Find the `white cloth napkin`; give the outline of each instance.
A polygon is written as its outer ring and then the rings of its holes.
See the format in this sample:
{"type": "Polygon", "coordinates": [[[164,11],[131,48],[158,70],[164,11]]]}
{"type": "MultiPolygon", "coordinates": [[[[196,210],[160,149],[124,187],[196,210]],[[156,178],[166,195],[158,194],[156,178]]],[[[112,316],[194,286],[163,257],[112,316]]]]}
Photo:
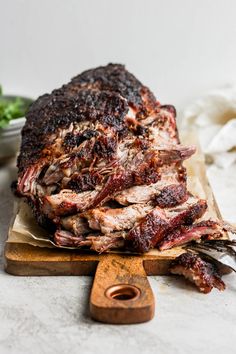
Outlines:
{"type": "Polygon", "coordinates": [[[188,106],[183,113],[182,128],[186,128],[193,127],[197,130],[202,150],[209,157],[207,161],[211,160],[218,166],[222,168],[226,168],[236,162],[236,86],[229,85],[219,89],[213,90],[188,106]]]}

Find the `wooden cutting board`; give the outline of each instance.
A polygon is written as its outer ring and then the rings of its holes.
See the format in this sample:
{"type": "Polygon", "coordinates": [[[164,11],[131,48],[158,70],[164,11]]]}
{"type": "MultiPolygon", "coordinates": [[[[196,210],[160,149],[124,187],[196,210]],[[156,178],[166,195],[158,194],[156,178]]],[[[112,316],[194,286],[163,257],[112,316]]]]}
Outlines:
{"type": "MultiPolygon", "coordinates": [[[[150,254],[138,255],[123,254],[111,253],[98,255],[85,252],[83,253],[79,250],[68,250],[56,248],[37,247],[23,243],[7,243],[5,249],[5,269],[8,274],[26,276],[61,275],[89,275],[94,276],[93,286],[90,297],[90,314],[93,319],[106,323],[127,324],[145,322],[150,320],[154,317],[155,305],[154,296],[147,278],[148,275],[164,275],[169,274],[168,270],[171,262],[183,252],[182,248],[178,247],[162,252],[155,251],[150,254]]],[[[220,219],[220,212],[215,202],[215,211],[220,219]]]]}
{"type": "Polygon", "coordinates": [[[81,253],[81,251],[37,247],[21,243],[7,243],[5,249],[6,271],[12,275],[29,276],[72,275],[76,276],[83,275],[95,275],[90,298],[90,312],[92,317],[100,322],[124,324],[144,322],[150,320],[154,315],[154,297],[151,288],[147,279],[147,275],[161,275],[168,274],[168,270],[170,263],[175,257],[183,252],[180,248],[157,255],[124,255],[112,253],[99,255],[95,254],[81,253]]]}
{"type": "Polygon", "coordinates": [[[155,306],[153,293],[147,278],[148,275],[164,275],[168,274],[169,264],[184,251],[180,248],[175,248],[168,251],[158,252],[155,254],[135,255],[110,253],[101,255],[88,253],[83,253],[78,250],[69,250],[54,248],[47,248],[37,247],[23,243],[7,243],[5,249],[5,269],[9,274],[21,276],[44,276],[57,275],[70,276],[89,275],[94,276],[94,280],[90,298],[90,315],[96,320],[107,323],[127,324],[144,322],[153,319],[155,306]]]}
{"type": "MultiPolygon", "coordinates": [[[[121,254],[113,253],[98,255],[99,254],[83,253],[79,250],[69,250],[56,248],[36,247],[29,244],[16,242],[6,243],[5,252],[6,272],[13,275],[27,276],[72,275],[76,276],[83,275],[90,275],[94,276],[94,280],[90,298],[90,309],[91,317],[99,321],[107,323],[126,324],[145,322],[151,319],[154,315],[154,298],[152,290],[147,279],[147,275],[161,275],[168,274],[169,264],[184,251],[180,248],[175,248],[171,250],[162,252],[154,252],[150,254],[140,255],[121,254]]],[[[189,175],[198,175],[201,185],[205,192],[206,198],[212,200],[212,194],[206,176],[202,156],[198,153],[191,161],[187,167],[189,175]]],[[[219,216],[219,211],[214,201],[211,201],[210,206],[212,214],[219,216]]]]}

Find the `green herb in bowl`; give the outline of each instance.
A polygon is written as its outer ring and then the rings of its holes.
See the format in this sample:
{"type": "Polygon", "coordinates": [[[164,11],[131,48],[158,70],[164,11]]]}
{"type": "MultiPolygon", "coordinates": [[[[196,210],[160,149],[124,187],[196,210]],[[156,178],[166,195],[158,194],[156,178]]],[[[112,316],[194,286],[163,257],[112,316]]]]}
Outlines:
{"type": "Polygon", "coordinates": [[[6,127],[12,119],[16,119],[19,118],[24,117],[26,112],[27,112],[29,106],[33,101],[29,99],[24,99],[20,97],[10,96],[3,96],[2,88],[0,85],[0,129],[6,127]]]}
{"type": "Polygon", "coordinates": [[[29,107],[33,101],[31,98],[15,96],[11,95],[3,95],[1,87],[0,88],[0,161],[4,160],[11,157],[15,156],[18,150],[19,150],[21,131],[25,123],[25,116],[27,112],[29,107]]]}

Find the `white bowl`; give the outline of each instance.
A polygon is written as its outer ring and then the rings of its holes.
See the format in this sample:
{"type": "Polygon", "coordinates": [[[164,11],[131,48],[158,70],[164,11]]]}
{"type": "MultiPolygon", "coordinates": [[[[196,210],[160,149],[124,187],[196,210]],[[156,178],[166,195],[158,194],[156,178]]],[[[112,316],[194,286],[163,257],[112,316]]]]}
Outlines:
{"type": "Polygon", "coordinates": [[[17,152],[19,150],[21,138],[21,131],[25,123],[25,117],[20,118],[12,119],[9,123],[5,128],[0,129],[0,159],[2,159],[14,156],[17,152]]]}
{"type": "MultiPolygon", "coordinates": [[[[21,131],[24,125],[26,120],[25,117],[19,117],[21,118],[17,118],[10,120],[9,124],[5,127],[0,129],[0,160],[11,157],[15,156],[16,154],[19,150],[21,138],[21,131]]],[[[28,98],[22,97],[21,97],[23,101],[27,104],[28,104],[34,101],[33,100],[28,98]]],[[[4,99],[6,99],[10,100],[14,98],[16,98],[16,96],[4,96],[4,99]]]]}

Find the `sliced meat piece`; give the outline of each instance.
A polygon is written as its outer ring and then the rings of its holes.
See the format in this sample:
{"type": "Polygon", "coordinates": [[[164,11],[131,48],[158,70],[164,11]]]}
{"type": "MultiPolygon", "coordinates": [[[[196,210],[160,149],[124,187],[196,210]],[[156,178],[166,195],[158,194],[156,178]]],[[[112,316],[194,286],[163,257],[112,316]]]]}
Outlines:
{"type": "Polygon", "coordinates": [[[46,162],[44,159],[40,159],[37,164],[34,164],[27,168],[24,173],[20,178],[19,176],[18,182],[17,191],[20,196],[29,196],[33,199],[36,194],[37,186],[37,179],[39,176],[43,168],[44,164],[46,164],[46,162]]]}
{"type": "Polygon", "coordinates": [[[113,231],[118,231],[130,229],[153,208],[151,205],[145,205],[138,204],[134,205],[131,205],[127,207],[121,208],[113,208],[103,207],[92,209],[87,212],[83,213],[83,217],[85,217],[88,221],[90,228],[97,230],[101,230],[101,232],[105,234],[109,233],[113,231]]]}
{"type": "Polygon", "coordinates": [[[164,210],[158,207],[156,207],[141,220],[138,224],[133,227],[128,234],[126,239],[127,243],[127,247],[141,253],[146,252],[151,248],[155,247],[155,245],[163,239],[167,233],[169,233],[174,229],[178,227],[183,224],[191,224],[195,220],[199,218],[203,215],[207,208],[207,204],[205,200],[197,200],[196,198],[190,197],[187,202],[181,205],[181,208],[169,209],[164,210]]]}
{"type": "Polygon", "coordinates": [[[185,147],[176,145],[175,147],[162,148],[145,152],[142,151],[135,156],[125,167],[120,167],[115,173],[110,176],[102,189],[93,202],[93,207],[94,207],[111,198],[118,192],[131,187],[132,186],[148,184],[148,185],[156,182],[161,179],[162,168],[163,164],[174,164],[191,156],[195,151],[195,147],[185,147]]]}
{"type": "Polygon", "coordinates": [[[80,214],[76,214],[74,215],[65,217],[60,219],[60,223],[65,229],[70,231],[74,233],[77,236],[90,233],[92,231],[89,227],[88,223],[86,219],[80,216],[80,214]]]}
{"type": "Polygon", "coordinates": [[[69,247],[80,247],[80,243],[84,240],[83,236],[76,236],[72,233],[68,231],[62,230],[57,230],[55,234],[54,235],[54,241],[58,246],[69,247]]]}
{"type": "Polygon", "coordinates": [[[55,218],[56,216],[60,216],[67,215],[79,212],[84,210],[88,208],[94,198],[97,194],[97,191],[85,192],[77,194],[69,190],[62,190],[60,193],[44,197],[42,201],[42,209],[45,215],[46,215],[50,218],[55,218]]]}
{"type": "Polygon", "coordinates": [[[148,146],[147,145],[148,149],[142,149],[135,157],[128,161],[127,166],[124,166],[129,169],[134,171],[138,168],[143,164],[151,166],[155,166],[155,168],[161,167],[161,166],[179,162],[189,158],[196,152],[196,146],[186,146],[178,144],[176,145],[168,145],[158,146],[148,146]]]}
{"type": "Polygon", "coordinates": [[[149,201],[165,187],[171,185],[180,183],[185,184],[185,170],[176,166],[176,164],[166,166],[165,164],[159,171],[160,175],[160,179],[155,183],[147,185],[146,184],[138,186],[134,186],[130,188],[124,190],[115,195],[114,199],[122,205],[125,205],[141,203],[146,203],[149,201]]]}
{"type": "Polygon", "coordinates": [[[125,242],[124,238],[121,233],[115,233],[111,234],[95,236],[87,236],[85,241],[81,241],[81,246],[86,246],[90,247],[90,249],[100,253],[106,252],[112,249],[123,248],[125,244],[125,242]]]}
{"type": "Polygon", "coordinates": [[[208,239],[218,238],[222,236],[222,233],[218,225],[215,221],[207,220],[188,226],[181,226],[170,233],[158,244],[156,245],[161,251],[169,249],[173,247],[180,246],[186,243],[191,241],[201,239],[204,235],[208,239]]]}
{"type": "MultiPolygon", "coordinates": [[[[42,210],[48,217],[52,218],[56,216],[65,215],[71,214],[76,212],[83,211],[91,207],[95,208],[94,207],[112,198],[114,194],[119,190],[124,189],[132,185],[134,176],[129,173],[125,171],[120,172],[109,177],[105,185],[101,190],[84,192],[76,194],[69,190],[63,190],[58,194],[43,197],[43,203],[42,210]]],[[[173,192],[172,195],[172,205],[174,205],[173,200],[175,196],[175,203],[178,199],[177,194],[173,192]]],[[[185,187],[179,187],[178,191],[179,190],[183,191],[185,187]]],[[[172,193],[165,193],[167,201],[167,195],[171,199],[169,195],[172,193]]],[[[174,187],[170,190],[174,190],[174,187]]],[[[178,200],[181,200],[180,196],[178,200]]],[[[162,199],[164,200],[164,196],[162,199]]]]}
{"type": "Polygon", "coordinates": [[[114,233],[106,235],[90,235],[86,237],[80,236],[76,236],[72,233],[68,231],[62,230],[57,230],[54,236],[54,241],[58,246],[65,247],[76,247],[80,248],[83,247],[87,247],[97,252],[101,253],[107,251],[111,249],[120,248],[124,247],[124,237],[123,233],[114,233]]]}
{"type": "Polygon", "coordinates": [[[126,189],[117,194],[114,198],[119,204],[126,206],[130,204],[142,204],[146,203],[151,200],[154,195],[158,190],[159,192],[159,182],[156,183],[148,185],[136,186],[126,189]]]}
{"type": "Polygon", "coordinates": [[[153,200],[154,204],[162,208],[167,208],[174,207],[182,203],[186,202],[189,196],[189,193],[187,192],[186,185],[184,184],[174,184],[165,187],[158,193],[154,196],[153,200]]]}
{"type": "Polygon", "coordinates": [[[142,151],[133,158],[126,164],[128,165],[118,167],[116,171],[111,175],[108,178],[102,189],[98,194],[93,202],[93,207],[97,206],[114,197],[114,194],[123,190],[132,187],[130,186],[149,184],[157,182],[161,177],[159,169],[161,169],[159,162],[156,162],[155,159],[156,152],[149,153],[149,156],[145,156],[142,151]]]}
{"type": "Polygon", "coordinates": [[[156,242],[163,237],[163,233],[168,229],[169,223],[168,219],[166,216],[164,210],[158,207],[156,207],[148,214],[135,226],[131,230],[128,234],[126,240],[126,246],[130,249],[141,253],[146,252],[151,248],[155,246],[156,242]]]}
{"type": "Polygon", "coordinates": [[[181,255],[174,260],[170,267],[170,273],[175,274],[182,275],[196,285],[201,292],[205,293],[209,293],[212,289],[214,287],[221,291],[225,289],[225,285],[224,283],[218,274],[215,268],[212,264],[207,262],[203,260],[198,256],[192,253],[187,252],[181,255]]]}
{"type": "Polygon", "coordinates": [[[93,201],[93,203],[92,207],[95,207],[103,202],[109,200],[112,196],[114,194],[117,192],[127,188],[131,186],[133,182],[132,177],[130,174],[123,170],[122,170],[117,173],[113,174],[110,176],[100,192],[98,193],[93,201]]]}
{"type": "Polygon", "coordinates": [[[177,145],[173,145],[169,147],[162,147],[164,148],[158,147],[159,160],[160,159],[164,164],[169,164],[174,162],[183,161],[191,157],[196,151],[196,147],[194,146],[184,146],[179,144],[177,145]]]}
{"type": "Polygon", "coordinates": [[[177,224],[178,222],[178,218],[183,218],[181,224],[189,225],[193,224],[194,221],[202,216],[205,212],[207,208],[207,201],[202,199],[199,199],[193,196],[190,196],[186,202],[180,205],[173,208],[168,208],[164,209],[168,219],[173,220],[177,219],[177,224]]]}

